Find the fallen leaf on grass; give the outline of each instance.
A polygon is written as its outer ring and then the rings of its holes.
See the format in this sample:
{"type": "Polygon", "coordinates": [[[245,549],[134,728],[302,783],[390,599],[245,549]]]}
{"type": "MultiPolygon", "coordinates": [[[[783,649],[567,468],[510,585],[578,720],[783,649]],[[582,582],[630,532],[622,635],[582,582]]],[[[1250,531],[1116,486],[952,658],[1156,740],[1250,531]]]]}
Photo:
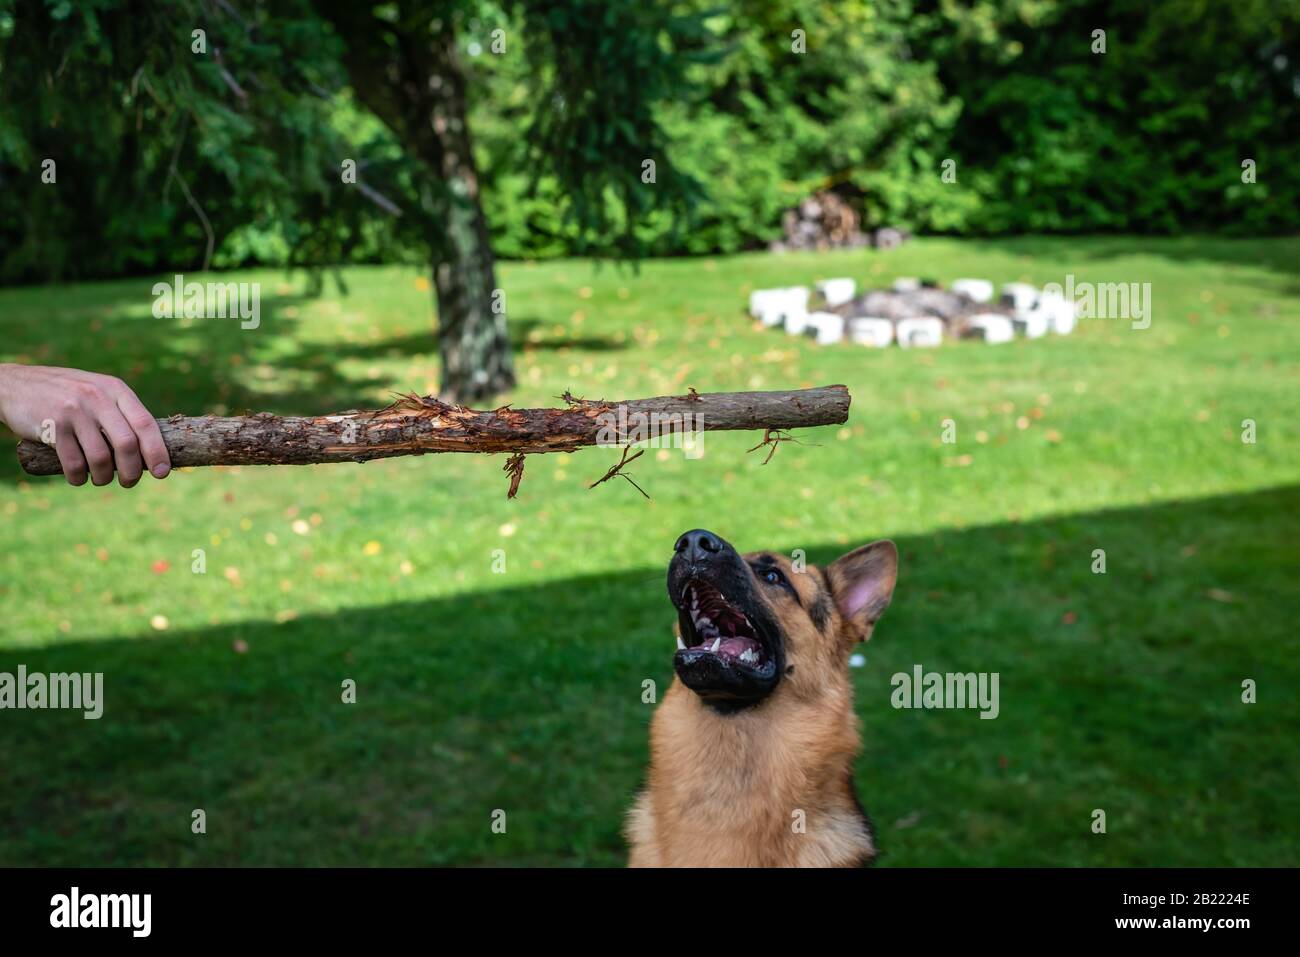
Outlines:
{"type": "Polygon", "coordinates": [[[895,821],[894,828],[900,830],[909,828],[917,824],[923,816],[923,811],[916,810],[895,821]]]}

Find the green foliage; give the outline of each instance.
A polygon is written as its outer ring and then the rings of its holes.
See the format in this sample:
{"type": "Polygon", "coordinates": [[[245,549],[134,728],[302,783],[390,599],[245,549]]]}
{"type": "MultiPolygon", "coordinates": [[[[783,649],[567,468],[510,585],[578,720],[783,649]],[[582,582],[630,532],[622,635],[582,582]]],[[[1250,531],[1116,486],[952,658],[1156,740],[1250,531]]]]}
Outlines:
{"type": "MultiPolygon", "coordinates": [[[[667,137],[668,164],[660,163],[658,189],[683,179],[701,185],[688,230],[677,231],[663,218],[641,217],[639,227],[646,243],[659,254],[735,251],[777,238],[781,211],[817,189],[832,185],[853,195],[870,223],[889,222],[921,228],[959,228],[972,205],[964,190],[939,186],[934,143],[955,120],[959,106],[939,88],[934,66],[899,56],[912,10],[908,2],[827,4],[800,0],[713,3],[697,0],[694,11],[704,29],[678,44],[692,57],[682,88],[657,109],[667,137]]],[[[519,139],[510,115],[495,113],[500,103],[510,101],[518,76],[496,75],[475,119],[493,171],[515,168],[506,145],[519,139]]],[[[552,230],[536,228],[546,220],[544,209],[526,208],[526,217],[489,216],[499,248],[507,255],[552,255],[574,249],[552,230]]],[[[488,206],[506,214],[525,207],[520,184],[505,172],[494,177],[488,206]]]]}
{"type": "MultiPolygon", "coordinates": [[[[966,5],[908,0],[874,3],[732,2],[714,10],[698,5],[720,60],[692,66],[690,91],[659,107],[676,173],[704,186],[689,229],[676,235],[652,216],[640,223],[646,241],[659,253],[707,253],[753,247],[777,238],[781,211],[818,188],[834,187],[855,203],[867,225],[893,224],[924,232],[975,233],[1217,230],[1232,233],[1282,232],[1300,227],[1300,182],[1280,172],[1300,166],[1300,4],[1184,2],[1144,6],[1077,0],[984,0],[966,5]],[[1242,183],[1242,160],[1258,162],[1259,182],[1242,183]],[[1093,29],[1107,29],[1106,53],[1093,53],[1093,29]],[[792,30],[803,29],[808,51],[792,52],[792,30]],[[940,178],[945,160],[953,160],[956,182],[940,178]]],[[[504,144],[518,137],[515,125],[491,112],[512,93],[488,82],[478,122],[493,174],[488,200],[495,240],[505,256],[551,256],[577,248],[548,213],[556,189],[544,186],[530,204],[504,144]]]]}
{"type": "MultiPolygon", "coordinates": [[[[1300,223],[1300,122],[1300,2],[1182,0],[1140,5],[1109,0],[852,0],[833,4],[804,0],[598,0],[411,3],[375,6],[375,15],[454,30],[464,66],[485,208],[496,252],[500,257],[714,253],[761,246],[777,237],[781,211],[819,188],[836,188],[859,209],[867,226],[893,224],[921,232],[989,234],[1025,232],[1287,232],[1300,223]],[[1246,158],[1257,163],[1257,183],[1241,182],[1246,158]],[[1092,52],[1096,29],[1106,30],[1106,53],[1092,52]],[[655,183],[642,182],[643,162],[656,161],[655,183]],[[940,179],[945,160],[955,162],[956,183],[940,179]]],[[[429,173],[350,90],[339,37],[305,0],[212,6],[192,0],[137,8],[120,0],[72,4],[0,0],[0,280],[109,275],[202,265],[210,222],[218,267],[422,260],[435,227],[420,216],[429,173]],[[405,212],[395,217],[372,195],[339,187],[343,157],[356,158],[363,183],[405,212]],[[41,186],[39,163],[57,157],[61,188],[41,186]],[[189,52],[196,24],[208,30],[209,54],[189,52]]]]}
{"type": "Polygon", "coordinates": [[[981,232],[1062,231],[1132,231],[1162,233],[1212,229],[1238,233],[1283,232],[1300,227],[1300,183],[1287,172],[1300,165],[1300,4],[1294,0],[1230,3],[1217,0],[1169,0],[1156,4],[1135,4],[1118,0],[982,0],[967,7],[936,2],[912,24],[919,55],[938,64],[943,86],[962,95],[963,109],[948,146],[979,197],[980,213],[972,227],[981,232]],[[1258,162],[1258,182],[1242,183],[1242,162],[1248,158],[1258,162]],[[1105,30],[1105,53],[1093,52],[1095,30],[1105,30]]]}
{"type": "MultiPolygon", "coordinates": [[[[443,187],[384,117],[360,110],[348,94],[343,37],[305,0],[252,4],[247,13],[188,0],[139,12],[123,0],[103,0],[77,9],[30,0],[7,0],[0,21],[0,186],[2,278],[106,275],[202,264],[209,233],[221,245],[212,262],[226,266],[255,261],[293,265],[419,258],[446,224],[428,219],[427,192],[443,187]],[[43,157],[57,157],[60,188],[34,189],[43,157]],[[340,163],[352,157],[367,190],[341,188],[340,163]],[[193,29],[205,30],[206,49],[191,47],[193,29]]],[[[464,56],[474,34],[507,23],[513,30],[512,80],[524,94],[513,103],[511,142],[503,153],[510,170],[529,170],[528,203],[542,197],[566,247],[642,252],[636,228],[643,217],[660,211],[672,223],[691,205],[697,189],[681,172],[651,189],[639,180],[643,157],[667,158],[654,103],[681,88],[686,58],[674,52],[699,38],[698,18],[629,0],[610,2],[472,4],[414,2],[360,11],[359,24],[373,33],[368,49],[384,55],[394,31],[451,30],[464,56]],[[571,71],[569,62],[596,63],[598,70],[571,71]]],[[[368,94],[393,79],[367,76],[368,94]]]]}
{"type": "MultiPolygon", "coordinates": [[[[332,98],[328,90],[344,86],[335,38],[296,0],[250,7],[245,15],[223,6],[218,16],[198,1],[148,5],[143,11],[116,0],[102,0],[74,8],[19,0],[6,15],[11,28],[0,39],[0,175],[1,278],[80,277],[202,266],[210,239],[221,247],[212,261],[227,266],[247,261],[346,262],[362,237],[364,198],[338,188],[340,161],[367,147],[339,130],[349,110],[346,98],[332,98]],[[57,186],[40,183],[40,162],[46,157],[56,161],[57,186]]],[[[388,155],[380,145],[371,151],[381,163],[388,155]]]]}
{"type": "Polygon", "coordinates": [[[699,17],[673,14],[667,5],[634,0],[571,0],[563,4],[543,0],[521,3],[524,44],[529,73],[543,79],[541,96],[525,125],[515,131],[525,169],[536,170],[529,185],[532,193],[544,175],[554,179],[565,221],[574,225],[578,251],[612,249],[625,255],[643,251],[636,228],[647,215],[659,214],[673,224],[698,200],[699,187],[687,170],[673,167],[658,110],[660,104],[691,93],[685,67],[692,62],[692,46],[708,39],[699,17]]]}

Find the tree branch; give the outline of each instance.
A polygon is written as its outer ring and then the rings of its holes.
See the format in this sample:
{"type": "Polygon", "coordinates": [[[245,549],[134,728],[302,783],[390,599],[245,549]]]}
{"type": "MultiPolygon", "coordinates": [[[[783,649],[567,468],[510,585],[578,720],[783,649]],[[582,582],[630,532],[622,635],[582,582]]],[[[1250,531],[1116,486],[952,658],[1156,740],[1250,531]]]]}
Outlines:
{"type": "MultiPolygon", "coordinates": [[[[573,451],[591,445],[624,446],[649,439],[701,431],[744,430],[781,430],[846,422],[851,398],[845,386],[836,385],[796,391],[694,394],[612,402],[568,398],[567,408],[473,410],[425,396],[404,395],[385,409],[312,417],[277,416],[267,413],[233,417],[193,417],[178,415],[158,421],[174,467],[362,462],[373,459],[440,452],[532,454],[573,451]]],[[[54,448],[24,440],[17,446],[21,467],[30,475],[58,475],[62,471],[54,448]]],[[[522,458],[515,467],[522,474],[522,458]]]]}

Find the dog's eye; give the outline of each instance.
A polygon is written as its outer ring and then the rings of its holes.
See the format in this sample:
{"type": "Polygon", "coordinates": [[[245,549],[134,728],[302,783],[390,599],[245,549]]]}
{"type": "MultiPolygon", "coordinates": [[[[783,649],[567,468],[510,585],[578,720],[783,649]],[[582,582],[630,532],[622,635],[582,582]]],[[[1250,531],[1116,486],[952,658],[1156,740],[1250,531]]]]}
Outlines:
{"type": "Polygon", "coordinates": [[[769,584],[778,585],[784,583],[784,577],[781,572],[775,569],[769,569],[762,574],[762,579],[769,584]]]}

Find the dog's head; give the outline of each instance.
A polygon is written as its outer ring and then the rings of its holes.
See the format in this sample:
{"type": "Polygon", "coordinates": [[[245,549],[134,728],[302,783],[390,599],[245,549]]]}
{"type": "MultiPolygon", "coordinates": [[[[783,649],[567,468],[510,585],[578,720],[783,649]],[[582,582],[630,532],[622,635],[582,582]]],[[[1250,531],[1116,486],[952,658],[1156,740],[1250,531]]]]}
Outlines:
{"type": "Polygon", "coordinates": [[[876,541],[846,554],[824,569],[809,564],[800,568],[784,555],[764,551],[740,555],[726,540],[706,530],[696,529],[679,536],[668,572],[668,594],[678,613],[680,635],[673,665],[684,684],[711,705],[727,711],[759,704],[786,682],[793,690],[814,693],[845,668],[853,645],[870,637],[875,623],[891,600],[897,574],[897,549],[891,540],[876,541]]]}

